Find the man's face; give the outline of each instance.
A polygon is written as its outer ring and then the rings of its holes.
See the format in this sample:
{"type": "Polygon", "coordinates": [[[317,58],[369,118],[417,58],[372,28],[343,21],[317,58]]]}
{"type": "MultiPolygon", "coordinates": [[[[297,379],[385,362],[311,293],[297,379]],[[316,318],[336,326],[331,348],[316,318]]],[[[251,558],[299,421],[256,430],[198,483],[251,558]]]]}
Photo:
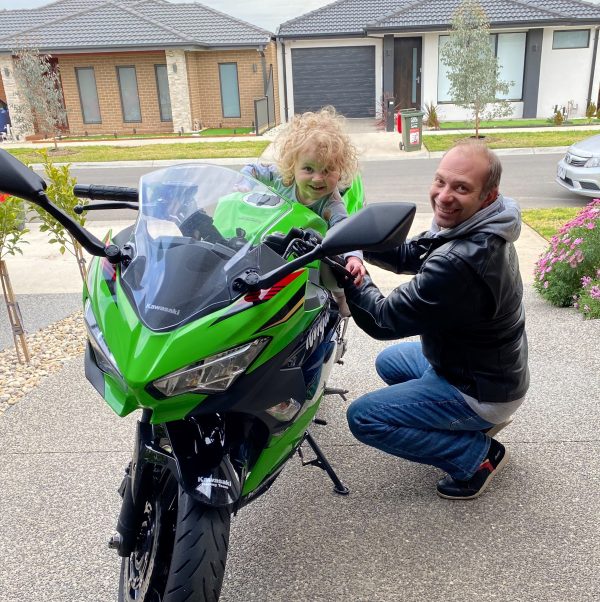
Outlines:
{"type": "Polygon", "coordinates": [[[299,153],[294,169],[294,177],[296,184],[297,196],[299,201],[303,204],[310,205],[322,198],[331,194],[335,189],[340,179],[340,172],[328,166],[323,165],[319,160],[316,151],[312,146],[307,146],[299,153]]]}
{"type": "Polygon", "coordinates": [[[452,228],[467,220],[478,211],[492,203],[497,196],[497,189],[492,190],[481,200],[480,196],[489,171],[489,164],[483,156],[470,149],[457,147],[452,149],[442,158],[435,175],[430,190],[430,199],[434,214],[434,219],[438,226],[444,228],[452,228]]]}

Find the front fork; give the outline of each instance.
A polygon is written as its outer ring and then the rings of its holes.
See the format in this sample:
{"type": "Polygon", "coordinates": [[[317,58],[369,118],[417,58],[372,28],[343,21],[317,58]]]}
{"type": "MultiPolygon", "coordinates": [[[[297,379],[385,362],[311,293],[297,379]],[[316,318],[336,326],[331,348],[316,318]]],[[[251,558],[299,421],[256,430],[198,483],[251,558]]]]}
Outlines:
{"type": "Polygon", "coordinates": [[[153,427],[150,422],[151,410],[145,410],[137,424],[134,453],[119,489],[123,500],[117,524],[117,531],[109,541],[109,547],[116,549],[120,556],[127,557],[133,552],[148,493],[156,486],[154,470],[158,467],[168,470],[178,482],[182,490],[202,504],[211,507],[221,507],[232,506],[240,500],[243,483],[229,458],[229,452],[225,447],[225,426],[219,415],[211,416],[209,423],[201,424],[193,420],[181,421],[153,427]]]}

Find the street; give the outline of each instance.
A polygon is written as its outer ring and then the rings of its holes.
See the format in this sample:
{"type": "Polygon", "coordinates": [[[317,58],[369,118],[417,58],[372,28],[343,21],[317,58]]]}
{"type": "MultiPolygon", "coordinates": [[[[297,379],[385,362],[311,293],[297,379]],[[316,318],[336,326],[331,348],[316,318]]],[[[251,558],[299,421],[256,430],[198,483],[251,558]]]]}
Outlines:
{"type": "MultiPolygon", "coordinates": [[[[587,198],[570,193],[554,182],[556,165],[562,154],[524,154],[502,155],[501,158],[504,169],[501,188],[503,193],[518,200],[522,208],[583,207],[589,202],[587,198]]],[[[411,159],[398,160],[364,161],[361,166],[368,202],[389,201],[408,201],[417,203],[418,211],[429,210],[427,192],[439,159],[411,159]]],[[[73,168],[72,173],[80,184],[112,184],[122,186],[137,186],[141,175],[159,168],[156,167],[116,167],[113,165],[105,167],[98,166],[73,168]]],[[[88,213],[88,220],[129,219],[134,215],[129,209],[116,211],[88,213]]],[[[243,163],[227,165],[233,169],[240,169],[243,163]]]]}

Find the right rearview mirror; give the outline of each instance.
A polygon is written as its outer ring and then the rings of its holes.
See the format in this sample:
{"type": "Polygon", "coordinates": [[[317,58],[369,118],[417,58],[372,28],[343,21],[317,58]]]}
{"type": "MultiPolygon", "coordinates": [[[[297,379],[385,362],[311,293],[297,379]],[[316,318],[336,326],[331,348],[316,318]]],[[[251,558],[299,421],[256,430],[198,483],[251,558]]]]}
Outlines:
{"type": "Polygon", "coordinates": [[[321,247],[325,255],[332,255],[344,253],[356,250],[368,250],[381,251],[398,246],[405,241],[413,221],[416,210],[416,205],[412,203],[395,202],[397,203],[377,203],[366,207],[337,224],[328,231],[322,243],[321,247]]]}

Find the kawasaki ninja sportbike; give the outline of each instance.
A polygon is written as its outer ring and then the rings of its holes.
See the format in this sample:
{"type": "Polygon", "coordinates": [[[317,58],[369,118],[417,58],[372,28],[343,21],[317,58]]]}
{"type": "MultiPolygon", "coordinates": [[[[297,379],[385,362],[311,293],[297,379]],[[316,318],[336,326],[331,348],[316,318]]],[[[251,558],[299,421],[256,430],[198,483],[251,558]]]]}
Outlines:
{"type": "Polygon", "coordinates": [[[89,339],[85,355],[85,375],[119,417],[141,409],[132,458],[120,488],[123,500],[116,533],[109,542],[122,558],[119,600],[125,601],[166,602],[218,600],[224,574],[231,515],[269,488],[288,460],[306,442],[317,456],[307,463],[325,468],[339,494],[347,491],[308,432],[324,395],[329,372],[344,351],[344,321],[323,282],[320,269],[327,265],[334,280],[349,276],[331,257],[359,248],[376,249],[403,242],[416,209],[413,205],[393,203],[368,206],[326,232],[326,224],[307,208],[282,198],[267,187],[232,170],[205,164],[186,164],[159,170],[141,178],[139,190],[101,186],[77,186],[75,193],[101,202],[85,206],[85,210],[128,207],[139,211],[134,225],[102,242],[48,201],[43,180],[6,152],[0,150],[0,190],[37,204],[62,223],[93,257],[84,291],[84,313],[89,339]]]}

